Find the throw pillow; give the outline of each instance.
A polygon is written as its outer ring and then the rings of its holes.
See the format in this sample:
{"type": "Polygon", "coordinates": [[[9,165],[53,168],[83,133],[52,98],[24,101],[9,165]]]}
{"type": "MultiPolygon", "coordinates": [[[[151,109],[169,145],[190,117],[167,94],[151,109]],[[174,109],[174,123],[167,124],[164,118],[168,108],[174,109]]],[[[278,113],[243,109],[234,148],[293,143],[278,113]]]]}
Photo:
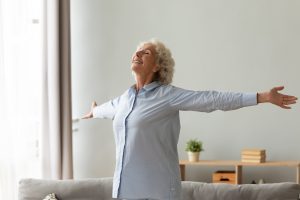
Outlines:
{"type": "Polygon", "coordinates": [[[58,200],[55,194],[56,193],[50,193],[52,194],[48,194],[43,200],[58,200]]]}

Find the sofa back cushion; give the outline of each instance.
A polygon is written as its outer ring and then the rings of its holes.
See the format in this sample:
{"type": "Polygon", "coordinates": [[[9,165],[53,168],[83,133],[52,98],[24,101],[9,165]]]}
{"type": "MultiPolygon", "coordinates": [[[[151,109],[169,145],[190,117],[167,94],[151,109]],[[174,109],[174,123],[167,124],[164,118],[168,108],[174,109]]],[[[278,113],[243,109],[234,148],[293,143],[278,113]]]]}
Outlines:
{"type": "Polygon", "coordinates": [[[295,183],[285,182],[287,183],[281,183],[259,184],[248,184],[236,185],[220,183],[207,183],[195,182],[183,181],[182,184],[182,199],[187,200],[234,200],[298,200],[300,192],[300,185],[295,183]]]}
{"type": "Polygon", "coordinates": [[[19,200],[41,200],[47,195],[54,192],[59,200],[97,200],[112,200],[112,178],[99,178],[97,179],[71,180],[51,180],[29,179],[24,179],[20,180],[19,185],[19,200]]]}
{"type": "MultiPolygon", "coordinates": [[[[221,183],[208,183],[184,181],[182,183],[182,193],[181,200],[297,200],[300,192],[300,185],[295,183],[288,183],[256,184],[233,185],[221,183]]],[[[96,179],[72,180],[52,180],[30,179],[22,179],[19,183],[19,200],[42,200],[47,195],[54,192],[59,200],[112,200],[112,178],[98,178],[96,179]]]]}

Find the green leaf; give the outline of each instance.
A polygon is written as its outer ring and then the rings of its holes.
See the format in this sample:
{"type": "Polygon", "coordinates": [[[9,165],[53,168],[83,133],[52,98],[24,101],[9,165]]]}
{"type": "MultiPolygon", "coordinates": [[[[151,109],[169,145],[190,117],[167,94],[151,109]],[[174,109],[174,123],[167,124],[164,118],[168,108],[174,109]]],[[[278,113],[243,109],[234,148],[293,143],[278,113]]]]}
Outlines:
{"type": "Polygon", "coordinates": [[[188,151],[193,152],[198,152],[203,151],[202,145],[203,147],[203,145],[201,141],[196,139],[193,139],[189,140],[186,144],[186,149],[184,150],[188,151]]]}

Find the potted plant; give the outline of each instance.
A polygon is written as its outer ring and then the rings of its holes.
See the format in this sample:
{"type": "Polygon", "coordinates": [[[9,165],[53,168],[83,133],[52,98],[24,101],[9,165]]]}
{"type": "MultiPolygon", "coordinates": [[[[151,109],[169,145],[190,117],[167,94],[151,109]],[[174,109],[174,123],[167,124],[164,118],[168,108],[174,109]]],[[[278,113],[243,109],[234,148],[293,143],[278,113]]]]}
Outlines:
{"type": "Polygon", "coordinates": [[[186,143],[186,147],[185,151],[186,150],[188,154],[188,160],[192,162],[196,162],[199,161],[200,153],[200,152],[204,150],[202,147],[203,146],[201,141],[196,139],[192,139],[190,140],[186,143]]]}

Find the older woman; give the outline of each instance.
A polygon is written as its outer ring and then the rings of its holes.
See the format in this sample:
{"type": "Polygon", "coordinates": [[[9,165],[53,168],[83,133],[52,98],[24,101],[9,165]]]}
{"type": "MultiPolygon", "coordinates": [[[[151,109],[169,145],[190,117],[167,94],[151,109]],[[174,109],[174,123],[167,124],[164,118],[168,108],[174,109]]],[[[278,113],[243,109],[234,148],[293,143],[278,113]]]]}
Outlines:
{"type": "Polygon", "coordinates": [[[216,110],[232,110],[247,106],[257,105],[259,103],[269,102],[286,109],[290,108],[288,105],[296,103],[297,98],[293,96],[284,95],[277,92],[284,87],[276,87],[267,92],[259,93],[242,93],[207,91],[193,91],[183,89],[170,85],[173,76],[174,66],[174,62],[170,50],[162,43],[156,40],[152,40],[141,43],[132,57],[132,63],[131,68],[135,76],[136,83],[120,96],[108,102],[98,106],[93,101],[91,111],[82,118],[107,118],[113,120],[113,127],[116,144],[116,165],[113,183],[113,198],[126,199],[143,199],[174,200],[180,199],[181,186],[177,146],[180,128],[179,110],[187,110],[203,112],[210,112],[216,110]]]}

